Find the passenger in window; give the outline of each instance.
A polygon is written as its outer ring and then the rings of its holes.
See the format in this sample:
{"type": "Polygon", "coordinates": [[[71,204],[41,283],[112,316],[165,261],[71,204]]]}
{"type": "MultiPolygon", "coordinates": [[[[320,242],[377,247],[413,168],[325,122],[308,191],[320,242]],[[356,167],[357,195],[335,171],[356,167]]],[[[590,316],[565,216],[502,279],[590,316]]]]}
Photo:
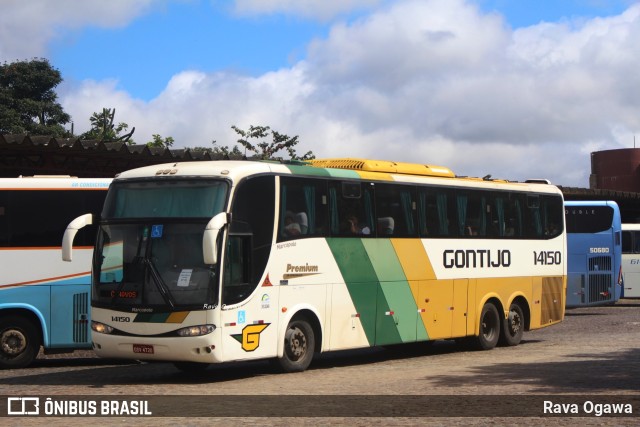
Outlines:
{"type": "Polygon", "coordinates": [[[301,228],[299,224],[294,220],[294,215],[291,211],[287,211],[285,217],[285,234],[290,237],[295,236],[299,236],[301,233],[301,228]]]}
{"type": "Polygon", "coordinates": [[[552,236],[558,235],[559,229],[557,225],[552,223],[552,224],[549,225],[545,231],[545,235],[552,236]]]}
{"type": "Polygon", "coordinates": [[[513,219],[509,219],[507,224],[505,228],[505,236],[507,237],[511,237],[515,236],[515,232],[514,221],[513,219]]]}
{"type": "Polygon", "coordinates": [[[349,233],[357,235],[370,235],[371,231],[369,227],[363,226],[359,223],[358,218],[354,215],[348,215],[347,218],[347,229],[349,233]]]}

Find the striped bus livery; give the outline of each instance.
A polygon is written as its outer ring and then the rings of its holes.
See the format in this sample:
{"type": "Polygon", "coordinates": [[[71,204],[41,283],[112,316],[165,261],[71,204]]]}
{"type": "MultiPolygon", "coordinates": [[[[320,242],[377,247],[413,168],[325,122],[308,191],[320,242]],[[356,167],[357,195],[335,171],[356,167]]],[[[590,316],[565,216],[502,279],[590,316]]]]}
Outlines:
{"type": "Polygon", "coordinates": [[[327,159],[302,162],[215,161],[166,164],[124,172],[114,179],[103,210],[96,247],[92,300],[92,336],[96,353],[106,357],[173,361],[182,370],[201,369],[212,363],[275,357],[285,372],[306,370],[316,352],[444,339],[464,339],[480,349],[491,349],[499,343],[517,346],[524,332],[563,321],[566,289],[566,238],[562,195],[555,185],[460,177],[445,167],[360,159],[327,159]]]}

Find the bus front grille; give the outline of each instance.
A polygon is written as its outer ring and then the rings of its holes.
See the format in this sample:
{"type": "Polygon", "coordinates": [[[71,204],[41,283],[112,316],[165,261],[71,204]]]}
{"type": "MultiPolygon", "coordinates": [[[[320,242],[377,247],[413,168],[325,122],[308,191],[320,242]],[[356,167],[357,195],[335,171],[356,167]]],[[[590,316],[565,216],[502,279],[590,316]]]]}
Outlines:
{"type": "Polygon", "coordinates": [[[612,287],[612,274],[589,274],[588,278],[589,282],[588,291],[588,302],[592,303],[596,302],[609,301],[612,299],[612,295],[611,291],[612,287]]]}
{"type": "Polygon", "coordinates": [[[588,258],[588,264],[589,271],[612,271],[612,258],[609,256],[596,256],[598,257],[588,258]]]}

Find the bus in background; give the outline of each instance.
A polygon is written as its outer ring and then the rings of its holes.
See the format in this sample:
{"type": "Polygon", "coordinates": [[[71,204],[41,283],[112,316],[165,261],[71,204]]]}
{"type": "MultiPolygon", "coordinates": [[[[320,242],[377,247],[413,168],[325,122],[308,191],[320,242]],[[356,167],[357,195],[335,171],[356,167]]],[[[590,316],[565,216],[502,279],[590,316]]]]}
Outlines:
{"type": "Polygon", "coordinates": [[[85,212],[100,213],[111,179],[87,179],[67,177],[37,177],[0,178],[0,368],[16,368],[28,366],[36,357],[42,345],[45,353],[66,352],[91,347],[89,328],[90,307],[89,302],[91,258],[96,232],[96,227],[89,227],[79,232],[76,242],[76,262],[72,264],[60,261],[60,249],[65,229],[71,220],[85,212]]]}
{"type": "Polygon", "coordinates": [[[640,298],[640,224],[622,224],[622,271],[624,282],[624,291],[623,298],[640,298]]]}
{"type": "Polygon", "coordinates": [[[612,304],[620,299],[622,292],[622,272],[621,217],[619,207],[615,201],[565,201],[565,209],[567,233],[568,261],[567,295],[566,299],[567,307],[590,306],[612,304]]]}
{"type": "MultiPolygon", "coordinates": [[[[464,339],[480,349],[519,344],[524,331],[552,325],[564,319],[566,281],[566,240],[562,194],[556,186],[455,176],[449,169],[435,166],[356,159],[331,159],[302,162],[219,161],[176,163],[141,168],[120,173],[111,184],[102,214],[94,253],[92,299],[92,338],[95,352],[102,357],[170,361],[184,371],[200,370],[213,363],[255,359],[276,359],[284,372],[303,371],[318,352],[444,339],[464,339]]],[[[70,238],[64,239],[63,259],[71,258],[70,238]]]]}

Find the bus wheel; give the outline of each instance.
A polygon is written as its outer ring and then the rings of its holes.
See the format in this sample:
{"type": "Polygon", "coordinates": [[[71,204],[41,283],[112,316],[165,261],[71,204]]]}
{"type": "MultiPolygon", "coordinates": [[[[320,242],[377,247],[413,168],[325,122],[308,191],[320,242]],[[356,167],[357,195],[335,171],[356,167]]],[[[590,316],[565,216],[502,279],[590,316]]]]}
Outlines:
{"type": "Polygon", "coordinates": [[[186,373],[193,374],[202,373],[211,365],[207,363],[191,362],[173,362],[174,366],[181,371],[186,373]]]}
{"type": "Polygon", "coordinates": [[[514,346],[519,344],[522,338],[524,330],[524,317],[522,309],[518,304],[512,303],[509,310],[508,318],[503,320],[502,333],[500,339],[500,343],[507,346],[514,346]]]}
{"type": "Polygon", "coordinates": [[[282,357],[278,359],[280,368],[285,372],[300,372],[305,370],[310,364],[312,360],[315,348],[315,340],[313,330],[307,321],[299,319],[291,321],[288,326],[285,333],[284,346],[284,353],[282,357]]]}
{"type": "Polygon", "coordinates": [[[493,348],[497,345],[500,335],[500,327],[501,323],[498,311],[494,305],[490,303],[486,303],[481,311],[479,336],[475,337],[475,347],[480,350],[489,350],[493,348]]]}
{"type": "Polygon", "coordinates": [[[0,319],[0,368],[22,368],[27,366],[32,363],[35,359],[39,351],[40,345],[38,338],[39,337],[37,329],[31,321],[19,316],[11,316],[0,319]]]}

